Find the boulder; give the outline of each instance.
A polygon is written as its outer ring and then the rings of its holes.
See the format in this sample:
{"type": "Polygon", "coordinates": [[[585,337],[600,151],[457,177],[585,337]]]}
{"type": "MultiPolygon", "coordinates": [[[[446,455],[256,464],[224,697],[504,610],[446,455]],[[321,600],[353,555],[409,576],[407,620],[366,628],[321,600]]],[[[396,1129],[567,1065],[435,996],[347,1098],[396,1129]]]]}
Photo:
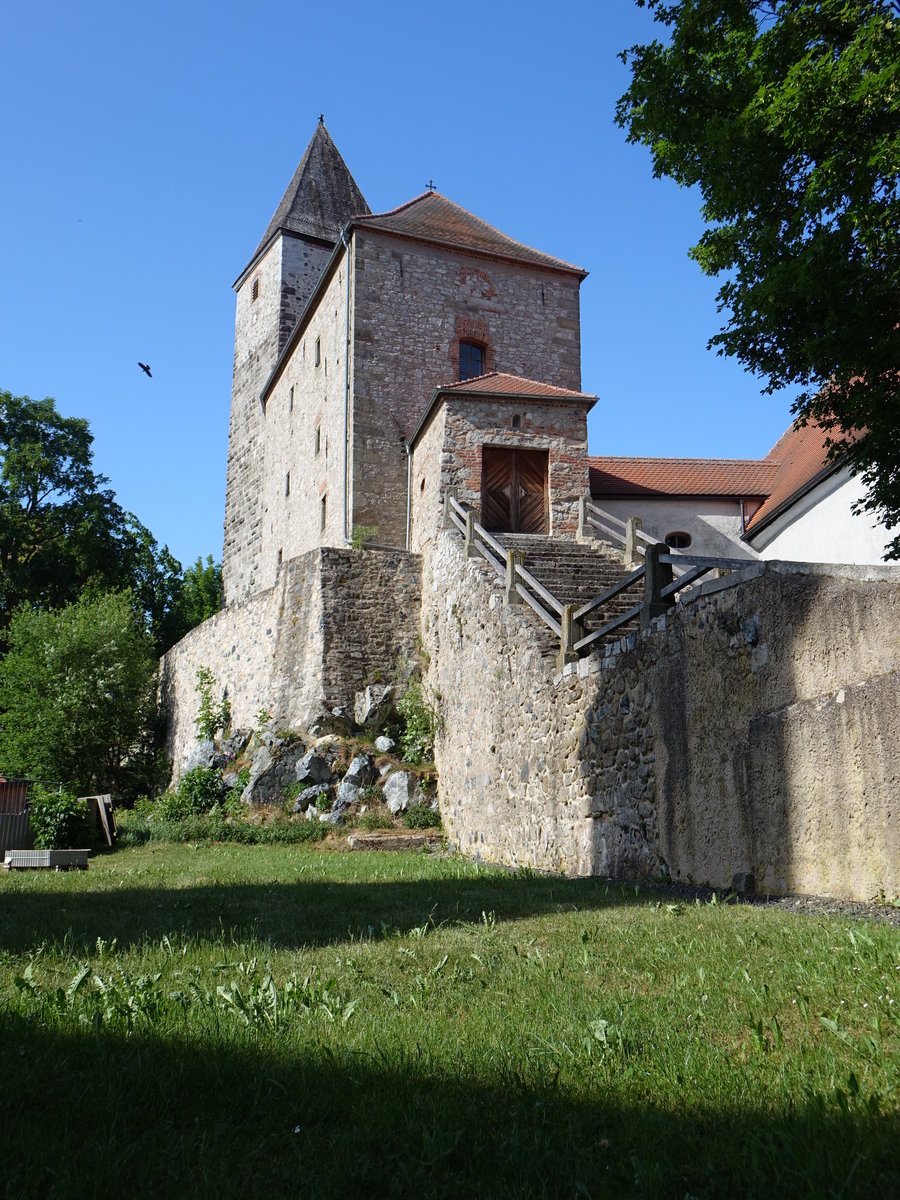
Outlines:
{"type": "Polygon", "coordinates": [[[338,787],[336,799],[334,805],[335,809],[342,810],[350,805],[358,802],[361,798],[363,792],[362,788],[345,778],[338,787]]]}
{"type": "Polygon", "coordinates": [[[343,816],[340,810],[334,810],[323,812],[318,812],[318,820],[322,823],[338,826],[343,824],[343,816]]]}
{"type": "Polygon", "coordinates": [[[330,805],[334,796],[334,789],[330,786],[320,786],[307,787],[297,796],[292,807],[292,813],[307,812],[310,808],[317,809],[317,804],[320,796],[325,795],[328,799],[330,805]]]}
{"type": "Polygon", "coordinates": [[[377,774],[373,759],[368,754],[357,754],[352,761],[344,777],[344,781],[353,784],[360,789],[375,781],[377,774]]]}
{"type": "Polygon", "coordinates": [[[324,704],[307,711],[299,723],[311,739],[320,738],[329,734],[335,734],[345,736],[349,735],[351,722],[343,708],[327,709],[324,704]]]}
{"type": "Polygon", "coordinates": [[[252,736],[252,730],[237,729],[232,731],[228,738],[224,739],[221,744],[222,752],[228,756],[229,760],[236,758],[244,751],[249,743],[252,736]]]}
{"type": "Polygon", "coordinates": [[[396,815],[410,808],[423,803],[425,798],[418,784],[417,777],[410,772],[402,771],[395,771],[388,776],[383,789],[383,799],[392,814],[396,815]]]}
{"type": "Polygon", "coordinates": [[[386,735],[381,735],[375,739],[374,745],[377,752],[381,754],[389,753],[394,750],[396,742],[386,735]]]}
{"type": "Polygon", "coordinates": [[[331,765],[327,758],[310,750],[296,762],[295,775],[296,781],[310,785],[328,783],[332,777],[331,765]]]}
{"type": "Polygon", "coordinates": [[[354,715],[356,724],[361,727],[372,729],[383,727],[395,711],[395,688],[391,685],[369,685],[362,691],[356,693],[355,698],[354,715]]]}
{"type": "Polygon", "coordinates": [[[282,803],[285,795],[296,780],[297,762],[305,755],[302,743],[287,745],[280,739],[275,744],[262,746],[256,750],[251,761],[250,778],[241,798],[243,803],[259,806],[282,803]]]}
{"type": "Polygon", "coordinates": [[[227,756],[217,749],[212,739],[204,739],[193,749],[186,762],[182,774],[200,767],[211,768],[217,770],[223,769],[227,764],[229,760],[227,756]]]}

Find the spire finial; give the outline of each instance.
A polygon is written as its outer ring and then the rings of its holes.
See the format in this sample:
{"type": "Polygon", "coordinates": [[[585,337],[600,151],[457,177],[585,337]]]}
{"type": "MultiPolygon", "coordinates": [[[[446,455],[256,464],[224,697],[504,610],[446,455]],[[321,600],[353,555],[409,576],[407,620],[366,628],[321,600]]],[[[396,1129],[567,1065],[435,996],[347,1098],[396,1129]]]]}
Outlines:
{"type": "Polygon", "coordinates": [[[320,113],[319,118],[319,124],[322,125],[324,124],[324,115],[320,113]]]}
{"type": "Polygon", "coordinates": [[[426,186],[426,190],[430,192],[436,191],[436,186],[433,180],[429,180],[428,184],[426,186]]]}

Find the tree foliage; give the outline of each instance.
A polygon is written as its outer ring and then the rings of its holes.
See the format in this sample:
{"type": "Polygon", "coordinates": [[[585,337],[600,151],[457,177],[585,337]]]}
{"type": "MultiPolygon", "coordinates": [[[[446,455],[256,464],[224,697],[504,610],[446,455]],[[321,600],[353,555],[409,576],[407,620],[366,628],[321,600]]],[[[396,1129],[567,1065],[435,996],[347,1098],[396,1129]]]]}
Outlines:
{"type": "Polygon", "coordinates": [[[155,648],[148,634],[136,620],[130,598],[124,594],[101,594],[84,598],[54,613],[22,606],[13,616],[9,629],[9,650],[0,663],[0,771],[53,783],[60,782],[82,793],[109,791],[127,795],[144,786],[153,770],[156,743],[155,648]]]}
{"type": "Polygon", "coordinates": [[[136,610],[160,654],[219,607],[220,571],[210,559],[182,573],[181,565],[135,516],[119,506],[106,478],[92,470],[92,437],[86,419],[61,416],[51,398],[38,401],[0,391],[0,640],[19,604],[52,610],[74,602],[83,592],[128,589],[136,610]]]}
{"type": "MultiPolygon", "coordinates": [[[[632,83],[619,102],[616,119],[630,140],[651,148],[654,174],[699,187],[707,229],[690,252],[706,274],[725,276],[717,299],[728,320],[709,345],[735,357],[765,380],[767,393],[786,387],[801,389],[793,408],[801,420],[816,418],[826,430],[833,454],[843,453],[870,489],[864,505],[892,528],[900,524],[900,76],[900,4],[881,0],[678,0],[639,0],[668,31],[669,39],[631,48],[621,56],[632,68],[632,83]]],[[[900,557],[899,535],[892,542],[890,557],[900,557]]]]}

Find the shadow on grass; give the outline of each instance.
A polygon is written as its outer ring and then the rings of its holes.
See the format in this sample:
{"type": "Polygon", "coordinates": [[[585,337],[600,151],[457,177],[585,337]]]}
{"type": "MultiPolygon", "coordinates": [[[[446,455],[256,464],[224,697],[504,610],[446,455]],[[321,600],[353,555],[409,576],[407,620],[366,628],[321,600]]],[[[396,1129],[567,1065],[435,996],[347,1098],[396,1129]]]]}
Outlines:
{"type": "Polygon", "coordinates": [[[640,1196],[676,1200],[897,1195],[896,1122],[875,1113],[831,1110],[816,1102],[799,1102],[789,1114],[754,1109],[750,1097],[741,1112],[628,1107],[598,1088],[589,1100],[573,1100],[548,1085],[542,1090],[511,1077],[492,1086],[429,1069],[411,1046],[404,1062],[379,1063],[371,1057],[329,1055],[313,1048],[275,1051],[254,1042],[252,1034],[189,1044],[106,1032],[58,1033],[9,1014],[0,1017],[0,1045],[7,1076],[0,1097],[5,1196],[18,1198],[117,1197],[369,1197],[640,1196]]]}
{"type": "Polygon", "coordinates": [[[318,881],[207,884],[191,887],[105,888],[94,891],[10,892],[3,895],[0,910],[0,948],[20,952],[43,942],[66,941],[71,950],[93,950],[97,938],[118,939],[120,948],[175,933],[190,938],[244,940],[254,936],[281,950],[327,944],[354,938],[377,938],[429,924],[480,921],[483,913],[493,913],[497,923],[558,911],[591,911],[635,902],[635,888],[609,885],[598,879],[565,879],[495,873],[474,878],[362,882],[318,881]]]}

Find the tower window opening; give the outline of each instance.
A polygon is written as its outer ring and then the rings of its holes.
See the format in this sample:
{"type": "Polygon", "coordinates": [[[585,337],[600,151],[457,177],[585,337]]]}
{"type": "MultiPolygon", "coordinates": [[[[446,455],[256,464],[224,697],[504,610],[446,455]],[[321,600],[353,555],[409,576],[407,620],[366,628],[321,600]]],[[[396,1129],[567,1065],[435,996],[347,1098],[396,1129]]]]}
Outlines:
{"type": "Polygon", "coordinates": [[[513,430],[519,430],[521,427],[521,417],[518,413],[512,417],[511,426],[513,430]]]}
{"type": "Polygon", "coordinates": [[[289,404],[288,406],[289,412],[293,412],[294,402],[294,385],[291,385],[289,392],[289,404]]]}
{"type": "Polygon", "coordinates": [[[291,478],[290,471],[287,471],[285,478],[285,495],[286,497],[290,496],[291,492],[291,478]]]}
{"type": "Polygon", "coordinates": [[[327,510],[327,496],[323,495],[320,502],[320,532],[324,533],[326,528],[327,510]]]}
{"type": "Polygon", "coordinates": [[[321,426],[316,426],[314,437],[314,452],[315,456],[319,456],[321,449],[321,426]]]}
{"type": "Polygon", "coordinates": [[[476,342],[460,341],[459,346],[459,380],[462,381],[480,376],[484,373],[484,347],[476,342]]]}
{"type": "Polygon", "coordinates": [[[254,302],[259,299],[260,287],[260,283],[259,276],[253,280],[251,288],[251,301],[254,302]]]}
{"type": "Polygon", "coordinates": [[[321,362],[321,352],[320,339],[317,337],[315,341],[314,364],[317,368],[321,362]]]}

